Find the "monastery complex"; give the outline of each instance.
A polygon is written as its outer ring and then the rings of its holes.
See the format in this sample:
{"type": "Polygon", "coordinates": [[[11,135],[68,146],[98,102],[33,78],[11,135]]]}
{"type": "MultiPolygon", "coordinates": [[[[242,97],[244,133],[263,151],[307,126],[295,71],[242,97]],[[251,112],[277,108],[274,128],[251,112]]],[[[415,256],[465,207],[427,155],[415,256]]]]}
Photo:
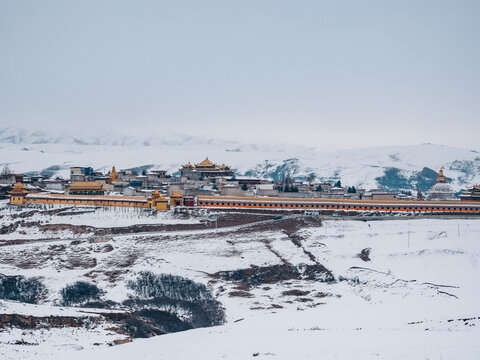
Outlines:
{"type": "MultiPolygon", "coordinates": [[[[173,207],[183,206],[190,207],[200,205],[206,206],[219,203],[199,199],[222,197],[241,200],[221,202],[222,206],[238,206],[246,201],[250,203],[249,207],[259,206],[256,199],[276,201],[264,207],[297,208],[302,204],[324,200],[340,202],[345,201],[379,202],[404,202],[413,201],[457,203],[462,202],[480,203],[480,186],[476,185],[466,190],[457,197],[444,174],[443,169],[439,171],[436,183],[427,191],[425,196],[418,190],[417,195],[397,194],[378,189],[369,190],[341,187],[339,180],[336,184],[302,182],[287,178],[281,182],[242,176],[236,176],[231,167],[224,164],[215,164],[207,158],[199,163],[182,165],[177,176],[168,175],[164,170],[143,170],[141,174],[131,169],[117,171],[114,166],[107,174],[95,172],[92,168],[72,167],[70,171],[70,180],[53,180],[33,178],[28,179],[18,175],[12,177],[16,182],[9,192],[11,205],[53,205],[101,207],[105,206],[149,209],[160,211],[166,211],[173,207]],[[288,207],[281,202],[289,203],[288,207]]],[[[364,209],[384,209],[380,207],[362,205],[364,209]]],[[[329,209],[329,202],[324,208],[329,209]]]]}

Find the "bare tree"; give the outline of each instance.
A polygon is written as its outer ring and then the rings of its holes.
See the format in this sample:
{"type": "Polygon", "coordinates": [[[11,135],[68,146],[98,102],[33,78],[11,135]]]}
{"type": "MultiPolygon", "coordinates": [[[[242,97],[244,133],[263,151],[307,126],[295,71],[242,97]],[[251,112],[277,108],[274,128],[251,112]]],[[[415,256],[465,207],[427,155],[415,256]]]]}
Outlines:
{"type": "Polygon", "coordinates": [[[286,175],[283,180],[283,183],[286,184],[293,184],[293,179],[289,176],[291,175],[286,175]]]}
{"type": "Polygon", "coordinates": [[[312,172],[307,176],[307,178],[306,179],[309,184],[312,184],[316,177],[316,174],[312,172]]]}
{"type": "Polygon", "coordinates": [[[0,174],[0,175],[5,176],[12,174],[11,173],[11,171],[9,167],[7,166],[9,165],[5,165],[2,170],[0,174]]]}

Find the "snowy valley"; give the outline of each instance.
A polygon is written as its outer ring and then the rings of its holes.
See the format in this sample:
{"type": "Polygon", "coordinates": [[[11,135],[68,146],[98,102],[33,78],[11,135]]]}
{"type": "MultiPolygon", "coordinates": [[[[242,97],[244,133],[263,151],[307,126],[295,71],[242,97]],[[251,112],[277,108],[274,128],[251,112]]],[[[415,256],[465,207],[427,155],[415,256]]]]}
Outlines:
{"type": "Polygon", "coordinates": [[[375,358],[404,359],[477,359],[479,354],[480,314],[478,308],[480,267],[480,222],[475,218],[456,218],[400,216],[393,220],[370,217],[311,217],[292,212],[283,214],[231,212],[197,210],[186,213],[152,213],[131,209],[80,211],[73,209],[13,209],[3,202],[0,211],[0,272],[3,282],[14,279],[33,295],[22,301],[0,299],[0,353],[3,359],[56,359],[64,358],[119,359],[144,358],[171,359],[233,359],[258,358],[262,359],[375,358]],[[67,297],[73,285],[81,282],[93,286],[87,297],[67,297]],[[174,292],[177,285],[188,290],[181,298],[174,292]],[[216,215],[218,230],[212,223],[212,215],[216,215]]]}

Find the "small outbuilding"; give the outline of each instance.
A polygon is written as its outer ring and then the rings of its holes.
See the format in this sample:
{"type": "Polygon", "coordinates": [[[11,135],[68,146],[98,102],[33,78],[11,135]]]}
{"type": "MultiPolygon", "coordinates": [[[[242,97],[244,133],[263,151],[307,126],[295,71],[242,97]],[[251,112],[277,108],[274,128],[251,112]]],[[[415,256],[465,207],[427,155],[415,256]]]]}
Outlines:
{"type": "Polygon", "coordinates": [[[176,190],[172,192],[172,193],[170,196],[170,204],[174,206],[183,206],[184,204],[183,200],[183,196],[180,191],[176,190]]]}

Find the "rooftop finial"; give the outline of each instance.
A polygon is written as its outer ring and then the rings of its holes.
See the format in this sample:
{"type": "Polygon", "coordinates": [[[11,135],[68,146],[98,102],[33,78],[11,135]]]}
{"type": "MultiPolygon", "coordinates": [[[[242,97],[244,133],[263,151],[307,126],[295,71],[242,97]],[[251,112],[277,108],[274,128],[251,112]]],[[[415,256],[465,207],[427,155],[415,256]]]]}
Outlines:
{"type": "Polygon", "coordinates": [[[445,183],[447,182],[446,177],[445,177],[443,172],[443,168],[442,168],[439,170],[439,174],[437,178],[437,183],[445,183]]]}

